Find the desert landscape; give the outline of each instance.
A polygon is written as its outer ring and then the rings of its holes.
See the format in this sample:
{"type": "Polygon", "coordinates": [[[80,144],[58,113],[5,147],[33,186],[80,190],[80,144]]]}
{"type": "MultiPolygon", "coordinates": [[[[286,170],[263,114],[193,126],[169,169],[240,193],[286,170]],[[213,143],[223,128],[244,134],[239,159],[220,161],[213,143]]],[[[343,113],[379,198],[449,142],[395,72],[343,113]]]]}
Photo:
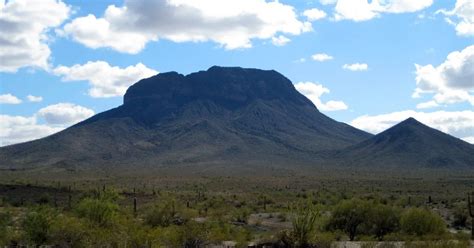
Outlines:
{"type": "Polygon", "coordinates": [[[430,0],[408,1],[270,1],[266,0],[218,1],[139,0],[83,2],[55,0],[9,0],[0,3],[0,247],[198,247],[221,248],[240,247],[369,248],[402,247],[455,248],[474,247],[474,52],[472,26],[473,4],[463,0],[436,2],[430,0]],[[396,32],[381,36],[380,29],[396,32]]]}

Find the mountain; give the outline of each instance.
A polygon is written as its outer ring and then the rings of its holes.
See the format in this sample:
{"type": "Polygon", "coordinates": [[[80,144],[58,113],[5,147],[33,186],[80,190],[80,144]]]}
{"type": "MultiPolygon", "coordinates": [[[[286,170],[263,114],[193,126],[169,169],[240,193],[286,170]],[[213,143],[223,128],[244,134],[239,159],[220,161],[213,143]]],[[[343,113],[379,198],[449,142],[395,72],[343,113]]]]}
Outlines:
{"type": "Polygon", "coordinates": [[[448,167],[452,168],[457,167],[474,167],[474,145],[468,143],[464,141],[427,126],[413,118],[409,118],[404,121],[356,145],[348,147],[338,152],[340,163],[355,166],[382,167],[411,168],[433,168],[448,167]]]}
{"type": "Polygon", "coordinates": [[[358,143],[373,136],[346,124],[335,121],[319,112],[313,103],[296,90],[290,80],[274,70],[247,69],[236,67],[220,67],[214,66],[207,70],[185,75],[174,72],[162,73],[135,83],[127,91],[122,105],[94,116],[60,132],[45,138],[29,142],[0,148],[0,168],[21,169],[30,169],[48,167],[73,171],[90,167],[109,168],[132,168],[170,166],[186,164],[197,165],[261,165],[268,166],[304,164],[313,164],[323,162],[328,151],[339,149],[358,143]]]}

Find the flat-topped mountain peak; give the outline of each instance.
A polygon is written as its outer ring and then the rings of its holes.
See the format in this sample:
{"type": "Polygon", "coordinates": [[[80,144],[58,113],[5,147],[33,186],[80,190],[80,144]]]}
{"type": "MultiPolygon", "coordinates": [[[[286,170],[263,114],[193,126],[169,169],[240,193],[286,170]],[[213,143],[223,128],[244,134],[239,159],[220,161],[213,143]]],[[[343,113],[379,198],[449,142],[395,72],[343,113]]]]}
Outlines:
{"type": "Polygon", "coordinates": [[[226,107],[237,107],[242,106],[256,100],[270,100],[287,101],[302,105],[312,105],[312,103],[298,92],[296,90],[290,80],[285,77],[281,74],[273,70],[250,69],[238,67],[224,67],[214,66],[206,70],[184,75],[174,72],[161,73],[152,77],[141,80],[129,88],[124,97],[124,105],[137,103],[140,104],[172,104],[183,105],[195,100],[210,100],[217,104],[221,104],[226,107]]]}

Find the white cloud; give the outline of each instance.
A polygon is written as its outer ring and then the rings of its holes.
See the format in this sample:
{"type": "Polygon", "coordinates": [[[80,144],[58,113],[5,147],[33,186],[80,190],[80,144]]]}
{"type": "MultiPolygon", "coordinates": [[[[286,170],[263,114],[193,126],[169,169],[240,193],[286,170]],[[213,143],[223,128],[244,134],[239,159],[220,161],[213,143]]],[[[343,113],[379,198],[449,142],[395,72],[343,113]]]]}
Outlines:
{"type": "Polygon", "coordinates": [[[416,71],[416,83],[417,87],[412,95],[414,98],[418,98],[423,94],[434,94],[433,99],[437,104],[450,104],[462,102],[468,102],[474,105],[474,95],[471,93],[474,92],[474,44],[461,51],[455,51],[450,53],[445,61],[436,67],[431,64],[422,66],[415,63],[416,71]]]}
{"type": "Polygon", "coordinates": [[[89,90],[89,95],[96,98],[103,97],[123,96],[128,87],[140,79],[149,77],[157,74],[158,72],[152,69],[151,69],[140,63],[133,66],[122,68],[115,66],[110,66],[106,61],[96,61],[92,62],[90,61],[82,65],[77,64],[70,67],[64,66],[58,66],[53,71],[55,75],[62,76],[62,81],[78,81],[83,80],[88,81],[91,86],[89,90]]]}
{"type": "Polygon", "coordinates": [[[336,20],[366,21],[378,17],[384,13],[406,13],[419,11],[432,5],[433,1],[434,0],[374,0],[370,2],[367,0],[326,0],[321,2],[324,4],[336,4],[334,10],[335,11],[334,18],[336,20]]]}
{"type": "Polygon", "coordinates": [[[277,36],[279,37],[272,37],[272,44],[276,45],[277,46],[283,46],[287,44],[287,43],[291,41],[290,39],[282,35],[277,36]]]}
{"type": "Polygon", "coordinates": [[[352,71],[364,71],[368,70],[368,65],[365,63],[355,63],[353,64],[345,64],[341,67],[344,69],[352,71]]]}
{"type": "Polygon", "coordinates": [[[352,121],[350,124],[358,128],[374,134],[379,133],[385,130],[410,117],[412,117],[425,124],[431,127],[460,138],[464,138],[474,136],[474,111],[455,111],[451,112],[447,111],[425,112],[419,112],[411,110],[405,110],[407,111],[402,111],[385,114],[371,116],[367,115],[360,116],[352,121]]]}
{"type": "Polygon", "coordinates": [[[19,143],[40,138],[50,135],[59,131],[64,128],[58,127],[53,127],[46,125],[42,124],[38,124],[35,117],[12,116],[6,115],[0,115],[0,146],[2,146],[19,143]]]}
{"type": "Polygon", "coordinates": [[[22,101],[20,99],[13,95],[9,93],[8,94],[4,94],[0,95],[0,104],[20,104],[22,101]]]}
{"type": "Polygon", "coordinates": [[[342,20],[346,19],[356,21],[364,21],[369,20],[380,15],[377,11],[380,7],[377,1],[373,1],[370,3],[367,2],[367,0],[340,0],[336,2],[335,11],[335,15],[334,13],[335,20],[342,20]]]}
{"type": "Polygon", "coordinates": [[[450,24],[454,26],[457,34],[461,36],[474,36],[474,3],[470,0],[457,0],[454,9],[448,11],[443,9],[436,12],[437,13],[441,13],[446,16],[445,20],[450,24]],[[454,17],[454,21],[449,17],[454,17]]]}
{"type": "Polygon", "coordinates": [[[41,102],[43,99],[43,97],[39,96],[28,95],[27,98],[30,102],[41,102]]]}
{"type": "Polygon", "coordinates": [[[436,101],[430,100],[432,101],[423,102],[416,105],[417,110],[418,109],[422,109],[433,108],[439,106],[439,105],[436,101]]]}
{"type": "Polygon", "coordinates": [[[71,125],[83,120],[93,115],[94,111],[81,106],[69,103],[58,103],[41,109],[34,115],[27,117],[22,116],[0,115],[0,146],[8,145],[32,140],[44,137],[60,131],[71,125]],[[39,123],[45,120],[45,124],[39,123]]]}
{"type": "Polygon", "coordinates": [[[462,138],[463,140],[472,144],[474,144],[474,136],[470,136],[462,138]]]}
{"type": "Polygon", "coordinates": [[[196,42],[213,41],[223,46],[227,49],[248,48],[252,46],[251,39],[270,39],[280,34],[297,35],[311,30],[311,23],[300,21],[293,7],[276,1],[267,2],[266,0],[231,0],[225,1],[203,0],[136,0],[125,2],[124,6],[109,5],[102,17],[97,17],[91,14],[87,16],[77,18],[64,26],[63,33],[71,37],[75,40],[91,48],[108,47],[121,52],[130,53],[139,53],[148,42],[160,39],[166,39],[175,42],[196,42]]]}
{"type": "Polygon", "coordinates": [[[349,107],[342,101],[335,101],[331,100],[326,102],[322,102],[320,98],[323,94],[329,93],[330,91],[329,89],[324,87],[323,85],[311,82],[300,82],[295,84],[295,88],[302,94],[304,95],[314,103],[319,110],[324,111],[332,111],[345,110],[349,107]]]}
{"type": "MultiPolygon", "coordinates": [[[[389,1],[386,1],[386,4],[382,4],[382,12],[393,13],[407,13],[416,12],[424,9],[431,6],[433,4],[433,0],[393,0],[389,1]]],[[[380,1],[383,2],[385,1],[380,1]]]]}
{"type": "Polygon", "coordinates": [[[12,0],[5,2],[2,0],[0,4],[0,41],[0,71],[7,72],[14,72],[23,67],[34,67],[48,69],[48,60],[51,52],[48,46],[49,39],[47,32],[52,28],[59,26],[63,21],[67,19],[70,13],[70,8],[65,4],[59,0],[36,0],[32,1],[24,0],[12,0]]]}
{"type": "Polygon", "coordinates": [[[50,105],[41,109],[37,112],[37,116],[43,118],[48,124],[53,125],[68,125],[76,123],[90,117],[94,115],[94,111],[85,107],[69,103],[57,103],[59,104],[50,105]]]}
{"type": "Polygon", "coordinates": [[[336,0],[320,0],[320,3],[323,5],[327,5],[334,4],[338,1],[336,0]]]}
{"type": "Polygon", "coordinates": [[[303,13],[304,16],[307,17],[308,21],[314,21],[325,18],[327,15],[325,12],[316,8],[312,8],[312,9],[305,10],[303,13]]]}
{"type": "Polygon", "coordinates": [[[301,58],[294,60],[293,63],[302,63],[306,62],[306,58],[301,58]]]}
{"type": "Polygon", "coordinates": [[[323,62],[323,61],[332,60],[333,58],[333,57],[327,54],[323,53],[317,53],[319,54],[315,54],[311,56],[312,59],[316,61],[323,62]]]}

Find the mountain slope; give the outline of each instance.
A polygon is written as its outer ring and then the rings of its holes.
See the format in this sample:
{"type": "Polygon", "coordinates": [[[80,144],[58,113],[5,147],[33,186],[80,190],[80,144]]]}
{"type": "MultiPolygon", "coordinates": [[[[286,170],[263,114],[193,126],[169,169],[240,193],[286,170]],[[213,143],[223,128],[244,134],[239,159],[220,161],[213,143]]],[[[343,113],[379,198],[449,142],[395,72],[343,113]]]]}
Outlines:
{"type": "Polygon", "coordinates": [[[298,92],[290,81],[278,72],[234,67],[212,67],[206,71],[202,71],[184,76],[175,72],[163,73],[140,81],[130,87],[125,94],[123,105],[96,115],[61,132],[42,139],[21,144],[0,148],[0,168],[22,168],[53,167],[61,169],[73,170],[90,167],[121,167],[166,166],[178,164],[216,164],[269,165],[312,164],[322,162],[327,151],[346,147],[371,137],[371,135],[343,123],[336,122],[319,112],[312,102],[298,92]]]}
{"type": "Polygon", "coordinates": [[[356,145],[347,148],[339,152],[339,160],[346,165],[380,167],[417,168],[430,167],[474,167],[474,146],[464,141],[427,126],[419,122],[413,118],[410,118],[356,145]]]}

